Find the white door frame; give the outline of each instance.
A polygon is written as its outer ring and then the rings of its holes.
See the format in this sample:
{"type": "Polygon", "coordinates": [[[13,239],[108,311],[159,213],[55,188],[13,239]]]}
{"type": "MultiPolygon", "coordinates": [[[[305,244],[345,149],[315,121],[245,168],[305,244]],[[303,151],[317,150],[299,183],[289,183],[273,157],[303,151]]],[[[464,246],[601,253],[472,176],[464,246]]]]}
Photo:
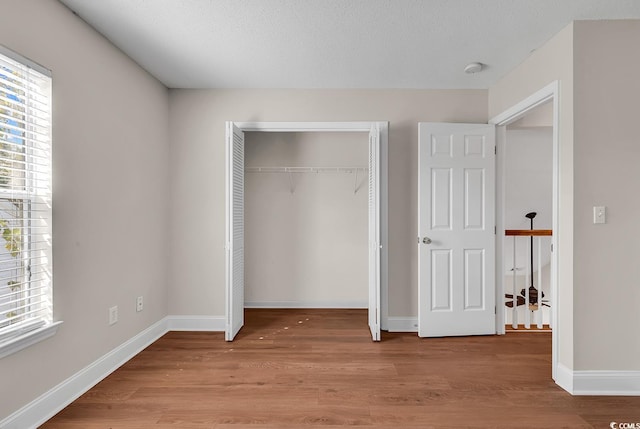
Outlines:
{"type": "MultiPolygon", "coordinates": [[[[488,123],[496,125],[497,148],[496,167],[496,182],[498,188],[496,194],[496,226],[502,238],[505,227],[504,223],[505,211],[504,199],[506,170],[504,157],[506,144],[505,133],[506,126],[518,120],[535,108],[551,100],[553,104],[553,152],[552,169],[553,173],[552,190],[552,224],[553,234],[551,238],[552,247],[550,288],[552,305],[551,314],[553,324],[552,335],[552,378],[556,380],[558,360],[558,316],[560,309],[558,298],[558,258],[559,250],[558,246],[559,224],[559,87],[559,81],[554,81],[548,85],[491,119],[488,123]]],[[[504,302],[504,275],[505,271],[503,249],[503,240],[498,239],[496,245],[496,304],[504,302]]],[[[496,318],[496,331],[499,335],[505,333],[504,311],[499,311],[496,318]]]]}
{"type": "Polygon", "coordinates": [[[232,122],[235,126],[244,132],[358,132],[369,133],[373,127],[377,126],[380,131],[380,181],[379,185],[380,189],[380,239],[381,243],[380,264],[380,329],[388,330],[388,204],[388,122],[373,121],[371,122],[232,122]]]}

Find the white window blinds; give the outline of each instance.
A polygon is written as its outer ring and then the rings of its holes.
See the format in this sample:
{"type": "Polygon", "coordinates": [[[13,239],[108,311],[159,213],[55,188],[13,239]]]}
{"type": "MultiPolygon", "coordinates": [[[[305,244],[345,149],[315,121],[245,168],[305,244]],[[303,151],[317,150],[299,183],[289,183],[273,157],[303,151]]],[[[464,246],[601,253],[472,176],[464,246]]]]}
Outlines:
{"type": "Polygon", "coordinates": [[[48,71],[10,51],[0,47],[0,346],[16,339],[31,331],[52,323],[51,192],[51,77],[48,71]]]}

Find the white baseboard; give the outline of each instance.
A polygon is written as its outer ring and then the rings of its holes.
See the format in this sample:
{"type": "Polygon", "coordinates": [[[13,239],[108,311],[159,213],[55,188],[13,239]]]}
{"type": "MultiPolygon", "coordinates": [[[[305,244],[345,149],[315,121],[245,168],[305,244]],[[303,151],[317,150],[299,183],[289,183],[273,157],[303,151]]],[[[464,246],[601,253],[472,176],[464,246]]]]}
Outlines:
{"type": "Polygon", "coordinates": [[[364,309],[368,308],[368,302],[364,301],[338,301],[340,302],[332,301],[249,301],[245,303],[245,308],[255,308],[278,309],[358,309],[364,309]]]}
{"type": "Polygon", "coordinates": [[[563,365],[559,364],[557,369],[556,382],[559,386],[566,390],[573,395],[579,396],[584,395],[611,396],[640,396],[640,371],[622,371],[590,370],[574,371],[567,368],[563,365]]]}
{"type": "Polygon", "coordinates": [[[416,317],[389,317],[387,322],[388,332],[418,332],[418,321],[416,317]]]}
{"type": "Polygon", "coordinates": [[[558,385],[569,393],[573,394],[573,371],[568,368],[562,364],[559,363],[556,368],[556,374],[555,381],[558,385]]]}
{"type": "Polygon", "coordinates": [[[599,395],[622,396],[640,396],[640,371],[614,371],[593,370],[589,371],[574,371],[573,395],[599,395]]]}
{"type": "Polygon", "coordinates": [[[165,319],[164,318],[106,354],[91,364],[56,386],[0,422],[0,429],[18,429],[35,428],[42,424],[133,357],[167,332],[165,319]]]}
{"type": "Polygon", "coordinates": [[[224,316],[168,316],[164,319],[167,321],[167,331],[210,331],[214,332],[225,331],[226,325],[224,316]]]}
{"type": "Polygon", "coordinates": [[[167,316],[119,346],[109,352],[94,362],[6,418],[0,421],[0,429],[20,429],[35,428],[42,424],[144,349],[169,331],[225,331],[225,318],[221,316],[167,316]]]}

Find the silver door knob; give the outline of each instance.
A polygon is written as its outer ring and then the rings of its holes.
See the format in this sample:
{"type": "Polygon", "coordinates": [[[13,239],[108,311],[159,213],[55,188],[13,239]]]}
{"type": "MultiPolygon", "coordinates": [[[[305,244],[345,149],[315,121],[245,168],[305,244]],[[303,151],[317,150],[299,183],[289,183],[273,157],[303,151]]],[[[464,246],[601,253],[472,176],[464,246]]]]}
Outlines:
{"type": "Polygon", "coordinates": [[[432,242],[432,240],[428,237],[424,237],[422,241],[425,244],[431,244],[432,242]]]}

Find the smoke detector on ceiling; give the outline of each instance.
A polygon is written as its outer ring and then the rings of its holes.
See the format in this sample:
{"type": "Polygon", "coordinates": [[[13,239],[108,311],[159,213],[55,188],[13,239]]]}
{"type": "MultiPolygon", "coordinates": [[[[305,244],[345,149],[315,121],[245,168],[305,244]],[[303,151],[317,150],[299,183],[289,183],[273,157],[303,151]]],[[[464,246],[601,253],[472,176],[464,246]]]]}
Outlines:
{"type": "Polygon", "coordinates": [[[472,74],[480,72],[483,68],[483,64],[479,62],[472,62],[467,65],[464,69],[465,73],[470,74],[472,74]]]}

